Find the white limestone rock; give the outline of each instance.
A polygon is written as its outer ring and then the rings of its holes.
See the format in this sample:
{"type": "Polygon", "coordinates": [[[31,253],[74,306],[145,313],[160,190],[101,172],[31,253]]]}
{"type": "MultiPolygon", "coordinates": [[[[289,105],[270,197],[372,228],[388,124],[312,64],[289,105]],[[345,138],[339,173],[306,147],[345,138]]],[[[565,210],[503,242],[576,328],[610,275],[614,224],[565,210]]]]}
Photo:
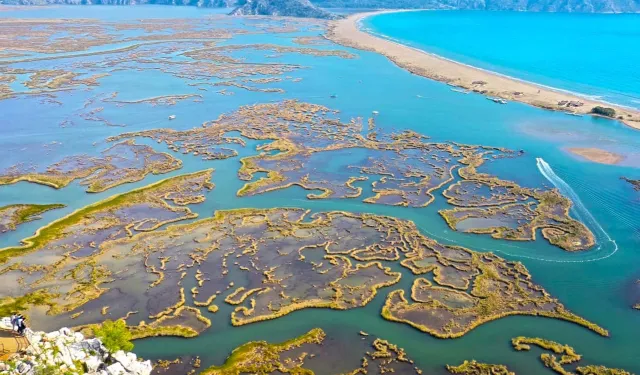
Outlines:
{"type": "Polygon", "coordinates": [[[67,366],[72,367],[74,366],[73,361],[73,357],[72,359],[71,353],[67,345],[66,346],[63,340],[60,340],[56,342],[57,349],[58,348],[62,363],[66,364],[67,366]]]}
{"type": "Polygon", "coordinates": [[[32,345],[38,344],[41,343],[42,339],[43,338],[41,334],[37,333],[34,333],[31,338],[30,341],[32,345]]]}
{"type": "Polygon", "coordinates": [[[49,341],[54,341],[60,336],[60,332],[58,331],[52,331],[54,332],[50,332],[46,334],[45,333],[45,338],[49,341]]]}
{"type": "Polygon", "coordinates": [[[26,374],[30,371],[32,367],[31,365],[21,361],[17,363],[16,368],[18,374],[26,374]]]}
{"type": "Polygon", "coordinates": [[[101,365],[103,363],[101,359],[96,356],[90,356],[83,362],[86,366],[89,373],[92,373],[97,372],[101,365]]]}
{"type": "Polygon", "coordinates": [[[153,369],[153,367],[151,363],[152,362],[148,360],[143,362],[138,361],[134,362],[130,368],[128,370],[134,375],[150,375],[153,369]]]}
{"type": "Polygon", "coordinates": [[[76,344],[73,344],[68,347],[72,360],[77,361],[83,361],[86,357],[87,359],[87,354],[80,345],[76,344]]]}
{"type": "Polygon", "coordinates": [[[105,368],[108,375],[125,375],[128,373],[127,372],[121,363],[117,362],[105,368]]]}
{"type": "Polygon", "coordinates": [[[86,368],[88,375],[150,375],[152,371],[151,361],[140,361],[134,353],[119,351],[111,355],[99,339],[85,339],[81,333],[75,333],[67,328],[62,329],[50,333],[38,332],[29,332],[27,338],[30,342],[30,346],[16,358],[17,367],[0,364],[0,375],[34,375],[41,369],[45,367],[56,367],[56,374],[62,374],[79,369],[86,368]],[[78,362],[82,363],[82,367],[78,367],[78,362]]]}
{"type": "Polygon", "coordinates": [[[84,340],[84,336],[83,334],[79,332],[75,332],[74,334],[73,332],[74,341],[77,343],[79,343],[83,341],[84,340]]]}
{"type": "Polygon", "coordinates": [[[69,328],[65,327],[64,327],[59,330],[59,331],[61,335],[68,336],[72,336],[73,334],[73,333],[69,328]]]}

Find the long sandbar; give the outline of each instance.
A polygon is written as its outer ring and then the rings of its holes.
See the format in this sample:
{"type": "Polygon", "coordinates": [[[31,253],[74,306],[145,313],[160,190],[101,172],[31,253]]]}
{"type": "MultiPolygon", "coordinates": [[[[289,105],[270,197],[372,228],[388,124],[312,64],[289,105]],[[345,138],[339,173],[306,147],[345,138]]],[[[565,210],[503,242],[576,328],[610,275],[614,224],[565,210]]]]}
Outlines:
{"type": "Polygon", "coordinates": [[[355,14],[339,20],[331,21],[327,32],[326,37],[336,43],[350,47],[374,52],[384,55],[397,65],[415,74],[447,83],[453,86],[481,93],[485,95],[528,104],[546,109],[563,111],[580,115],[590,114],[593,107],[599,106],[613,108],[616,112],[615,117],[626,125],[640,130],[640,111],[624,107],[585,98],[580,96],[506,76],[460,63],[367,33],[359,28],[360,22],[367,17],[384,13],[399,12],[404,10],[386,10],[382,11],[355,14]],[[580,106],[566,106],[569,102],[584,103],[580,106]]]}

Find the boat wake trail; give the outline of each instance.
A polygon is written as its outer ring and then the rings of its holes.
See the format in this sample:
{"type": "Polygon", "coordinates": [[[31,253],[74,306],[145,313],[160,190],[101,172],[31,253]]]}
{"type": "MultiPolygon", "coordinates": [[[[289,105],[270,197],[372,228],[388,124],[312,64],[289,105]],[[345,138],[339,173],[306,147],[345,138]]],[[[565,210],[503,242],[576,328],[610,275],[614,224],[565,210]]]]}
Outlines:
{"type": "MultiPolygon", "coordinates": [[[[618,250],[618,244],[608,234],[582,202],[576,192],[563,180],[554,172],[550,165],[541,158],[537,158],[537,166],[542,175],[558,189],[565,196],[571,199],[573,203],[573,212],[577,219],[583,222],[594,234],[597,248],[586,251],[581,259],[567,259],[564,257],[574,257],[578,254],[568,254],[564,252],[557,254],[566,259],[554,259],[523,255],[522,252],[530,253],[532,249],[527,249],[517,245],[501,243],[500,249],[488,249],[476,246],[470,247],[475,250],[480,250],[503,254],[515,258],[521,258],[545,262],[562,263],[584,263],[597,261],[606,259],[615,254],[618,250]],[[501,250],[504,249],[514,249],[517,253],[501,250]]],[[[431,233],[426,228],[419,226],[422,231],[433,237],[443,240],[455,243],[454,239],[431,233]]]]}
{"type": "MultiPolygon", "coordinates": [[[[532,249],[502,242],[499,248],[488,249],[475,245],[470,246],[471,249],[497,253],[501,253],[513,258],[521,258],[545,262],[562,263],[584,263],[597,261],[606,259],[615,254],[618,250],[618,245],[609,235],[590,212],[583,203],[576,192],[561,178],[556,174],[548,163],[541,158],[536,159],[537,166],[541,174],[565,196],[569,198],[573,203],[573,207],[572,211],[576,218],[582,222],[593,232],[595,239],[596,247],[592,249],[576,254],[558,250],[558,258],[554,259],[525,255],[523,253],[531,253],[532,249]],[[501,249],[513,249],[514,252],[505,251],[501,249]],[[580,256],[580,260],[575,258],[580,256]]],[[[458,240],[446,236],[448,230],[443,233],[434,233],[418,223],[415,224],[421,231],[433,239],[443,241],[444,243],[459,244],[458,240]]],[[[362,208],[357,204],[353,204],[355,208],[362,208]]],[[[308,200],[299,199],[302,201],[308,202],[308,200]]],[[[349,204],[345,202],[340,204],[349,204]]]]}
{"type": "Polygon", "coordinates": [[[538,168],[542,175],[558,189],[562,194],[570,199],[573,203],[573,211],[577,219],[582,222],[593,231],[595,236],[598,247],[592,251],[599,251],[606,245],[612,244],[612,251],[606,255],[593,259],[585,260],[581,260],[582,262],[599,260],[608,258],[617,252],[618,248],[617,243],[608,234],[589,211],[580,199],[577,193],[562,179],[556,174],[548,163],[541,158],[536,158],[536,163],[538,168]]]}

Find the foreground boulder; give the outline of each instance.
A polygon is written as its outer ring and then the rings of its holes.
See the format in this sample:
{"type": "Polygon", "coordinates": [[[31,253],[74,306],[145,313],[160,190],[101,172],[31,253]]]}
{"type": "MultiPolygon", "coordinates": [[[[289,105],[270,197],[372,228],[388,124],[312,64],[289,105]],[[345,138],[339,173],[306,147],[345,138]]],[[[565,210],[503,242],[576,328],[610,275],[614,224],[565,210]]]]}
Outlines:
{"type": "Polygon", "coordinates": [[[104,375],[150,375],[152,371],[151,361],[140,361],[135,354],[122,351],[111,353],[98,338],[87,339],[80,332],[74,332],[67,328],[61,328],[60,330],[48,333],[27,331],[25,336],[30,345],[22,352],[16,354],[4,363],[0,363],[0,374],[15,375],[33,375],[41,372],[46,369],[52,374],[81,374],[104,375]]]}

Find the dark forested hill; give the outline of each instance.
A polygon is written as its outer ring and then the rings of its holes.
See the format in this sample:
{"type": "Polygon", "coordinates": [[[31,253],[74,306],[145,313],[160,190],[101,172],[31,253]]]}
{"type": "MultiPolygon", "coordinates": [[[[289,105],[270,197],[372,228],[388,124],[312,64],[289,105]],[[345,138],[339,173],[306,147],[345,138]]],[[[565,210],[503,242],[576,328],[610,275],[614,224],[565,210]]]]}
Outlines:
{"type": "Polygon", "coordinates": [[[304,17],[329,19],[334,17],[332,13],[323,10],[314,5],[308,0],[246,0],[231,13],[233,15],[272,15],[281,16],[304,17]]]}
{"type": "Polygon", "coordinates": [[[640,12],[640,0],[313,0],[313,3],[321,7],[338,8],[420,8],[443,9],[503,10],[563,12],[640,12]]]}

